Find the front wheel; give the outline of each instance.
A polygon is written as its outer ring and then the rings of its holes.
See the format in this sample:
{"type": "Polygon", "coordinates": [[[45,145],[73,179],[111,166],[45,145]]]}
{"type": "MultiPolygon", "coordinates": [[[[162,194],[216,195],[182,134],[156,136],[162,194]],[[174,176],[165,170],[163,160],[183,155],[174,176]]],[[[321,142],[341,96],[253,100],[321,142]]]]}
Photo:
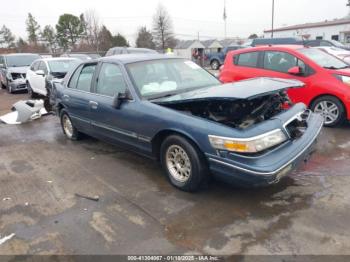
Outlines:
{"type": "Polygon", "coordinates": [[[319,113],[323,116],[324,120],[324,126],[332,127],[335,126],[339,125],[344,121],[345,117],[345,110],[343,105],[339,99],[335,97],[331,96],[324,96],[317,99],[312,103],[311,108],[315,113],[319,113]]]}
{"type": "Polygon", "coordinates": [[[63,109],[61,112],[60,116],[61,124],[62,129],[67,138],[71,140],[77,140],[80,138],[81,134],[74,126],[67,112],[63,109]]]}
{"type": "Polygon", "coordinates": [[[208,180],[208,168],[204,156],[201,151],[187,139],[177,135],[171,135],[165,139],[161,146],[160,154],[162,166],[171,184],[176,187],[184,191],[191,192],[198,190],[203,183],[208,180]]]}
{"type": "Polygon", "coordinates": [[[218,70],[220,66],[220,64],[218,60],[213,60],[211,63],[211,68],[214,70],[218,70]]]}

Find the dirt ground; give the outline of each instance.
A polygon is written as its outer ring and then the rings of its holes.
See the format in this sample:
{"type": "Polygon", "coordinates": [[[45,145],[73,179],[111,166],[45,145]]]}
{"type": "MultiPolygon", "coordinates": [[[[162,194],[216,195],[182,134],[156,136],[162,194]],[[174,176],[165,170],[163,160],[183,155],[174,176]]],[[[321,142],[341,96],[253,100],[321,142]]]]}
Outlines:
{"type": "MultiPolygon", "coordinates": [[[[90,138],[75,142],[68,141],[62,133],[58,119],[51,115],[27,124],[11,126],[0,124],[0,239],[15,234],[0,246],[0,254],[205,254],[229,255],[236,254],[350,254],[350,204],[349,125],[337,128],[324,128],[319,141],[318,150],[308,164],[276,185],[260,189],[240,189],[213,180],[207,189],[195,194],[184,193],[169,185],[158,164],[135,154],[90,138]],[[75,193],[91,196],[99,196],[99,202],[77,197],[75,193]]],[[[25,98],[26,94],[9,95],[1,90],[0,95],[0,113],[7,112],[14,101],[25,98]]]]}

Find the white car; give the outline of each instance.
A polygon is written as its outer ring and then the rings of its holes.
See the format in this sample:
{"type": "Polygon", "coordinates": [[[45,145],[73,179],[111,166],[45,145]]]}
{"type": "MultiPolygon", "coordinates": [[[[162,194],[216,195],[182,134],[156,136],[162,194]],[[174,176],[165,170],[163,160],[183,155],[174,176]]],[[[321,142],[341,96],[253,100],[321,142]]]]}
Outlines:
{"type": "Polygon", "coordinates": [[[26,74],[26,81],[29,93],[32,98],[39,96],[43,96],[47,97],[50,91],[49,88],[50,85],[54,79],[62,79],[70,69],[80,62],[80,60],[73,58],[69,58],[44,58],[36,60],[32,63],[26,74]]]}
{"type": "Polygon", "coordinates": [[[336,47],[324,46],[320,46],[318,47],[312,47],[319,49],[336,57],[340,59],[349,64],[350,64],[350,51],[340,48],[336,47]]]}

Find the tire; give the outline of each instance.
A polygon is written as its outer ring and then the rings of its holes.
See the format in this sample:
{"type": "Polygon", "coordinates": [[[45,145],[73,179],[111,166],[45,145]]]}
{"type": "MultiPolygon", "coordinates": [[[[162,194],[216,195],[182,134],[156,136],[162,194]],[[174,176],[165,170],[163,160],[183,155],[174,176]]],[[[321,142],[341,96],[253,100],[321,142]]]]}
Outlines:
{"type": "Polygon", "coordinates": [[[163,142],[160,149],[160,156],[162,167],[172,185],[181,190],[189,192],[197,191],[204,183],[208,181],[209,176],[208,165],[202,152],[188,140],[178,135],[170,135],[163,142]]]}
{"type": "Polygon", "coordinates": [[[35,93],[33,91],[29,82],[27,82],[27,87],[28,93],[30,98],[34,99],[38,97],[39,96],[35,93]]]}
{"type": "Polygon", "coordinates": [[[317,98],[311,105],[311,109],[316,113],[321,113],[324,118],[324,126],[328,127],[332,127],[337,126],[343,123],[345,119],[345,109],[341,101],[337,98],[333,96],[324,96],[317,98]]]}
{"type": "Polygon", "coordinates": [[[0,80],[0,89],[6,89],[6,87],[0,80]]]}
{"type": "Polygon", "coordinates": [[[218,70],[220,68],[220,64],[218,60],[214,59],[210,64],[212,69],[214,70],[218,70]]]}
{"type": "Polygon", "coordinates": [[[60,113],[61,126],[64,134],[65,134],[68,139],[73,140],[79,140],[81,136],[81,134],[74,126],[67,112],[63,109],[62,109],[60,113]]]}

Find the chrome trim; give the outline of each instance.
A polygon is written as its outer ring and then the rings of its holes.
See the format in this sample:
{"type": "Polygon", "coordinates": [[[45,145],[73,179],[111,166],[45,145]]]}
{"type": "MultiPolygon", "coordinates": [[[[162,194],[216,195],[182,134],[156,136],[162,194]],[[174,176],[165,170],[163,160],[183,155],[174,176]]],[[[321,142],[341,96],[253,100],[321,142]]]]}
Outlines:
{"type": "Polygon", "coordinates": [[[289,165],[304,153],[314,142],[316,138],[320,132],[323,126],[323,124],[321,124],[318,130],[312,140],[306,145],[302,151],[301,151],[295,156],[285,164],[283,165],[279,168],[271,172],[263,172],[255,171],[244,168],[231,164],[212,158],[209,158],[210,161],[213,161],[229,167],[243,171],[247,173],[250,173],[256,175],[262,175],[266,176],[273,175],[277,173],[278,173],[289,165]]]}
{"type": "Polygon", "coordinates": [[[279,128],[272,130],[267,132],[253,137],[245,138],[243,138],[227,137],[212,135],[208,135],[208,138],[212,137],[213,138],[217,138],[225,140],[233,140],[241,142],[248,142],[256,140],[269,135],[276,132],[277,131],[283,131],[279,128]]]}
{"type": "Polygon", "coordinates": [[[297,113],[292,117],[286,121],[283,125],[283,129],[288,136],[289,140],[291,137],[286,127],[289,124],[296,119],[300,118],[300,116],[307,110],[302,110],[304,111],[301,111],[297,113]]]}

